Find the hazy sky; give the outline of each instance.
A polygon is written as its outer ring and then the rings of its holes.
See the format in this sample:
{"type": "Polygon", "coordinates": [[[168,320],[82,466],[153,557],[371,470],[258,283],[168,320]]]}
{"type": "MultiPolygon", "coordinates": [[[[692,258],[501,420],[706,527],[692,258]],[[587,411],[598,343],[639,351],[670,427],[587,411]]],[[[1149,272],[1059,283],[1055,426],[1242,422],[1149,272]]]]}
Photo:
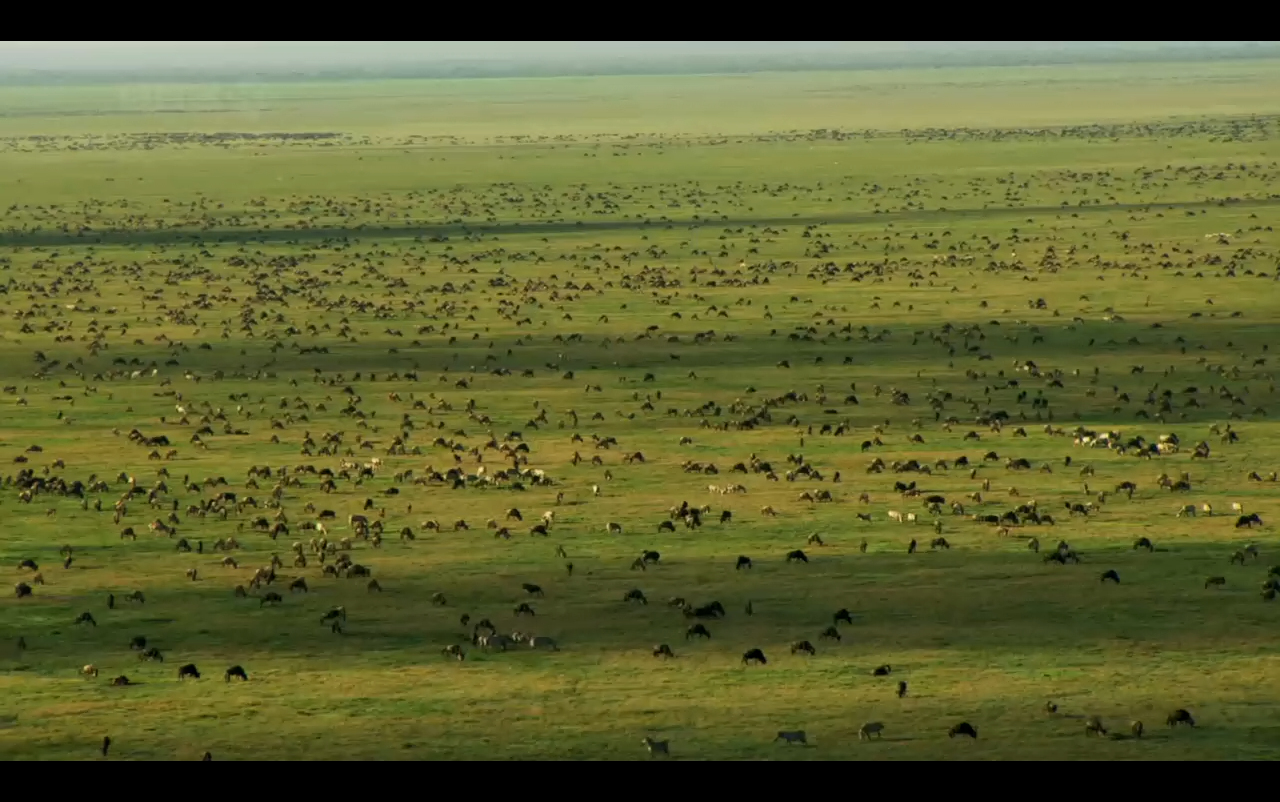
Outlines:
{"type": "Polygon", "coordinates": [[[1120,46],[1136,49],[1150,49],[1175,45],[1237,45],[1241,42],[718,42],[205,42],[63,42],[0,42],[0,68],[28,70],[134,69],[164,67],[183,67],[203,69],[269,67],[340,67],[463,60],[557,61],[567,59],[652,58],[697,56],[831,54],[885,54],[915,52],[1069,49],[1120,46]]]}

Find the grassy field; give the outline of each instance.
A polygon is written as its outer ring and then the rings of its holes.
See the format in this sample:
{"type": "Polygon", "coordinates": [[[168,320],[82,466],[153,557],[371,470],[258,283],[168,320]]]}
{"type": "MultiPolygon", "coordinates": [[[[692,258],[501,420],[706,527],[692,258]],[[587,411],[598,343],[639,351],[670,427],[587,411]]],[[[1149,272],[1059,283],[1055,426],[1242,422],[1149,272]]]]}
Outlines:
{"type": "Polygon", "coordinates": [[[1274,422],[1280,186],[1280,62],[726,76],[158,87],[0,88],[0,371],[4,374],[0,562],[16,584],[43,575],[29,597],[0,599],[0,758],[97,760],[103,735],[122,759],[646,759],[642,737],[669,740],[673,759],[1274,759],[1280,756],[1280,606],[1261,597],[1276,555],[1280,432],[1274,422]],[[1176,433],[1181,448],[1159,456],[1073,444],[1076,427],[1146,440],[1176,433]],[[560,651],[472,646],[479,619],[556,640],[560,651]],[[698,640],[672,597],[726,608],[698,640]],[[383,591],[323,573],[343,553],[371,571],[383,591]],[[329,509],[328,540],[353,540],[321,561],[304,526],[329,509]],[[1000,526],[973,520],[1028,504],[1056,521],[1000,526]],[[233,594],[277,554],[283,563],[272,585],[233,594]],[[1091,714],[1117,735],[1143,720],[1144,738],[1086,738],[1091,714]],[[711,509],[693,529],[668,512],[683,502],[711,509]],[[382,541],[353,532],[350,514],[382,522],[382,541]],[[778,730],[806,730],[808,748],[771,743],[778,730]],[[1045,562],[1060,540],[1080,555],[1079,565],[1045,562]],[[1174,708],[1191,710],[1196,728],[1165,728],[1174,708]],[[163,652],[163,662],[139,661],[134,636],[163,652]],[[336,605],[349,613],[341,634],[320,621],[336,605]],[[883,741],[859,742],[861,724],[884,722],[883,741]],[[1166,490],[1157,479],[1187,472],[1190,490],[1166,490]],[[961,720],[978,728],[978,740],[946,737],[961,720]],[[845,608],[839,642],[818,637],[845,608]],[[1264,523],[1239,529],[1233,502],[1264,523]],[[547,537],[530,533],[545,511],[555,511],[547,537]],[[642,572],[632,564],[647,549],[662,555],[642,572]],[[750,648],[763,649],[768,665],[742,665],[750,648]],[[198,665],[200,680],[177,679],[184,663],[198,665]],[[253,525],[286,521],[277,539],[253,525]],[[132,443],[132,429],[171,445],[132,443]],[[461,470],[462,487],[430,476],[461,470]],[[1229,562],[1249,542],[1261,556],[1229,562]],[[175,516],[173,536],[148,531],[175,516]],[[222,682],[233,664],[250,680],[222,682]]]}

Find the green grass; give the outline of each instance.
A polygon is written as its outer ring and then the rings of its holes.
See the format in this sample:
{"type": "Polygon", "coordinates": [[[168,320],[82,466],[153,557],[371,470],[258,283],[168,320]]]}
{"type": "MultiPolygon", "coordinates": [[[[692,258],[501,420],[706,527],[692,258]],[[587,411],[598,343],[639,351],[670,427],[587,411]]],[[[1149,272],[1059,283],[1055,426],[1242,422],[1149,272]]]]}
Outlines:
{"type": "Polygon", "coordinates": [[[103,734],[121,759],[316,759],[643,758],[642,736],[669,739],[677,759],[1274,759],[1280,749],[1276,614],[1258,593],[1277,552],[1273,354],[1278,312],[1276,62],[1257,62],[1027,69],[233,86],[0,89],[0,281],[3,297],[0,457],[49,477],[110,483],[87,500],[0,487],[0,566],[35,558],[46,580],[29,599],[0,599],[0,756],[10,760],[92,758],[103,734]],[[355,541],[352,559],[371,568],[384,593],[289,560],[307,505],[336,511],[335,540],[368,497],[385,510],[386,542],[355,541]],[[393,475],[456,463],[437,437],[458,441],[465,471],[509,467],[485,442],[519,430],[552,487],[424,487],[393,475]],[[292,531],[275,542],[247,525],[267,510],[273,480],[244,487],[249,466],[338,468],[348,446],[355,460],[383,459],[375,477],[327,494],[304,472],[280,499],[292,531]],[[892,490],[899,479],[988,515],[1034,499],[1058,523],[1000,531],[958,515],[939,515],[950,551],[929,551],[934,515],[892,490]],[[461,614],[557,639],[562,651],[487,654],[462,640],[461,614]],[[1071,445],[1075,425],[1148,438],[1176,431],[1181,452],[1149,460],[1071,445]],[[278,609],[231,593],[276,551],[285,559],[278,609]],[[673,595],[728,608],[707,642],[687,641],[673,595]],[[991,449],[1001,461],[923,474],[867,473],[870,461],[979,459],[991,449]],[[121,525],[110,521],[124,470],[147,489],[169,471],[160,510],[134,498],[121,525]],[[221,520],[185,510],[225,489],[264,505],[221,520]],[[182,140],[159,133],[339,133],[333,140],[182,140]],[[188,555],[145,528],[178,501],[179,535],[206,548],[188,555]],[[1143,741],[1085,739],[1086,714],[1125,732],[1132,717],[1148,725],[1143,741]],[[680,501],[713,507],[702,529],[656,529],[680,501]],[[1112,494],[1087,521],[1064,510],[1128,479],[1139,484],[1132,500],[1112,494]],[[126,438],[131,429],[170,438],[178,458],[156,461],[126,438]],[[1034,534],[1047,552],[1065,538],[1084,563],[1048,566],[1026,546],[1034,534]],[[545,588],[532,621],[512,615],[526,581],[545,588]],[[840,607],[857,616],[838,644],[816,638],[840,607]],[[303,455],[307,435],[344,434],[340,454],[303,455]],[[780,480],[727,472],[754,454],[773,465],[780,480]],[[515,505],[525,514],[505,541],[484,525],[515,505]],[[140,663],[127,644],[137,634],[164,651],[165,663],[140,663]],[[1167,731],[1163,717],[1179,706],[1196,714],[1197,730],[1167,731]],[[239,537],[238,568],[222,568],[214,540],[239,537]],[[1237,532],[1232,501],[1262,515],[1263,528],[1237,532]],[[1004,409],[1013,417],[1000,433],[974,423],[976,413],[1004,409]],[[1155,478],[1190,471],[1194,490],[1172,495],[1155,478]],[[318,622],[336,604],[351,613],[343,636],[318,622]],[[812,748],[769,743],[782,730],[806,729],[812,748]],[[784,479],[797,453],[825,479],[784,479]],[[858,743],[860,724],[884,721],[884,743],[858,743]],[[182,477],[225,477],[229,486],[186,491],[182,477]],[[976,743],[944,737],[962,719],[979,727],[976,743]],[[548,539],[527,532],[544,509],[557,515],[548,539]],[[1182,503],[1213,504],[1213,517],[1175,518],[1182,503]],[[1263,556],[1241,568],[1227,558],[1250,541],[1263,556]],[[645,548],[663,559],[643,573],[628,567],[645,548]],[[745,649],[763,648],[768,666],[742,667],[745,649]],[[686,460],[716,464],[718,476],[684,472],[686,460]],[[249,671],[249,683],[219,681],[233,663],[249,671]],[[1230,424],[1241,440],[1227,445],[1208,427],[1230,424]],[[916,526],[889,522],[888,510],[919,513],[916,526]],[[797,639],[814,641],[816,657],[788,654],[797,639]],[[707,485],[741,484],[746,495],[710,494],[707,485]],[[312,592],[290,596],[283,585],[300,575],[312,592]],[[200,666],[200,681],[175,679],[185,662],[200,666]],[[351,387],[365,418],[342,414],[351,387]],[[835,501],[812,504],[797,496],[821,488],[835,501]],[[631,587],[647,593],[647,607],[621,601],[631,587]],[[1028,458],[1032,471],[1005,470],[1008,456],[1028,458]],[[386,453],[399,433],[412,453],[386,453]],[[440,654],[464,642],[464,663],[440,654]],[[783,562],[804,547],[809,565],[783,562]],[[649,654],[669,642],[676,660],[649,654]],[[97,628],[71,623],[92,610],[97,628]],[[1202,438],[1212,455],[1190,460],[1202,438]],[[136,687],[108,687],[123,672],[136,687]]]}

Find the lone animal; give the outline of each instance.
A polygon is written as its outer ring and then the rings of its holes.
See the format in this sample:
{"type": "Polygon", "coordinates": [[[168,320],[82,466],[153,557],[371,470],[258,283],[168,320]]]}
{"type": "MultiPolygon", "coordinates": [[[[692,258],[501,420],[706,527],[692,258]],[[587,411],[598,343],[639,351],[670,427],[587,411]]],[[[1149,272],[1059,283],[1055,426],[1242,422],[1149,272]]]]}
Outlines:
{"type": "Polygon", "coordinates": [[[861,726],[858,732],[859,740],[869,740],[873,734],[878,738],[882,738],[882,732],[884,728],[883,724],[879,722],[869,722],[861,726]]]}
{"type": "Polygon", "coordinates": [[[801,562],[808,563],[807,557],[803,551],[798,549],[790,552],[786,555],[786,562],[790,563],[793,562],[801,562]]]}
{"type": "Polygon", "coordinates": [[[812,644],[806,640],[800,640],[792,643],[790,647],[791,654],[795,654],[799,652],[803,652],[812,656],[816,655],[816,650],[812,644]]]}
{"type": "Polygon", "coordinates": [[[964,735],[976,739],[978,737],[976,729],[972,725],[967,722],[962,722],[950,728],[948,733],[949,737],[953,738],[959,735],[964,735]]]}
{"type": "Polygon", "coordinates": [[[623,601],[637,601],[643,604],[647,605],[647,599],[644,593],[638,589],[633,589],[624,594],[623,601]]]}
{"type": "Polygon", "coordinates": [[[130,648],[139,651],[146,649],[147,639],[143,636],[134,636],[130,642],[130,648]]]}
{"type": "Polygon", "coordinates": [[[1131,721],[1130,728],[1131,734],[1136,738],[1141,738],[1144,732],[1144,724],[1139,720],[1131,721]]]}
{"type": "Polygon", "coordinates": [[[830,626],[823,631],[819,636],[820,639],[834,639],[840,642],[841,636],[835,626],[830,626]]]}
{"type": "Polygon", "coordinates": [[[750,558],[746,556],[738,556],[735,567],[735,571],[743,568],[752,569],[752,562],[750,558]]]}
{"type": "Polygon", "coordinates": [[[621,525],[615,522],[611,522],[607,524],[606,531],[610,534],[621,534],[623,530],[621,525]]]}
{"type": "Polygon", "coordinates": [[[908,686],[906,681],[899,681],[897,689],[897,695],[899,699],[903,698],[907,695],[908,691],[908,686]]]}
{"type": "Polygon", "coordinates": [[[86,611],[78,615],[74,623],[76,624],[87,623],[91,624],[95,627],[97,626],[96,621],[90,612],[86,611]]]}
{"type": "Polygon", "coordinates": [[[669,755],[669,741],[656,741],[647,737],[641,741],[646,747],[651,757],[655,756],[659,754],[664,755],[669,755]]]}
{"type": "Polygon", "coordinates": [[[1166,722],[1169,727],[1175,727],[1181,724],[1186,724],[1191,727],[1195,727],[1195,721],[1187,709],[1178,709],[1171,712],[1167,718],[1166,722]]]}
{"type": "Polygon", "coordinates": [[[1206,579],[1204,587],[1207,589],[1211,586],[1225,586],[1225,577],[1219,576],[1214,576],[1206,579]]]}
{"type": "Polygon", "coordinates": [[[111,738],[108,736],[104,736],[101,747],[101,752],[102,756],[107,757],[108,753],[111,743],[111,738]]]}
{"type": "Polygon", "coordinates": [[[1091,716],[1086,720],[1085,727],[1085,731],[1086,735],[1106,736],[1107,732],[1100,718],[1096,716],[1091,716]]]}
{"type": "Polygon", "coordinates": [[[531,596],[540,597],[544,595],[543,591],[538,585],[529,583],[523,583],[522,587],[525,592],[531,596]]]}
{"type": "Polygon", "coordinates": [[[1135,541],[1133,545],[1133,549],[1136,550],[1140,548],[1145,548],[1148,552],[1152,552],[1154,549],[1152,542],[1146,537],[1141,537],[1135,541]]]}
{"type": "Polygon", "coordinates": [[[128,686],[132,684],[128,677],[124,675],[121,675],[114,678],[110,684],[114,687],[128,686]]]}
{"type": "Polygon", "coordinates": [[[194,664],[186,664],[179,668],[178,673],[179,680],[189,677],[200,679],[200,674],[197,668],[194,664]]]}
{"type": "Polygon", "coordinates": [[[891,667],[888,665],[881,665],[873,670],[873,676],[888,676],[891,672],[891,667]]]}
{"type": "Polygon", "coordinates": [[[670,658],[675,656],[668,644],[661,644],[654,647],[653,652],[653,657],[663,657],[670,658]]]}
{"type": "Polygon", "coordinates": [[[833,617],[834,623],[838,624],[842,622],[852,625],[853,621],[851,614],[847,609],[842,608],[842,609],[836,612],[833,617]]]}
{"type": "Polygon", "coordinates": [[[777,735],[774,740],[775,744],[779,739],[789,744],[796,744],[807,745],[807,737],[805,731],[778,731],[777,735]]]}
{"type": "Polygon", "coordinates": [[[764,654],[759,648],[754,648],[745,652],[742,657],[742,665],[749,665],[752,661],[762,665],[768,664],[764,654]]]}
{"type": "Polygon", "coordinates": [[[224,675],[224,681],[229,682],[234,677],[244,681],[248,680],[247,674],[242,667],[238,665],[234,665],[227,669],[224,675]]]}
{"type": "Polygon", "coordinates": [[[90,676],[96,678],[98,677],[99,673],[98,669],[94,665],[90,664],[84,666],[80,671],[81,675],[86,676],[90,676]]]}
{"type": "Polygon", "coordinates": [[[1102,573],[1100,580],[1102,582],[1110,580],[1116,584],[1120,582],[1118,574],[1115,570],[1109,570],[1102,573]]]}

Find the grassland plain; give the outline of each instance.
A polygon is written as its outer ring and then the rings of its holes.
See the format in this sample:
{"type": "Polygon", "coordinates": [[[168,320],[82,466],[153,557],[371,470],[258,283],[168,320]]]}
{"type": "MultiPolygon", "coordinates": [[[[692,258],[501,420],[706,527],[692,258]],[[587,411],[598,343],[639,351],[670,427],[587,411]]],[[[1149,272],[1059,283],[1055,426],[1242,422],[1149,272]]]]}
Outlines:
{"type": "Polygon", "coordinates": [[[641,737],[669,740],[675,759],[1269,759],[1280,755],[1278,607],[1260,596],[1277,551],[1275,356],[1280,63],[1257,62],[1032,69],[301,85],[0,89],[0,372],[4,373],[0,561],[16,583],[43,574],[30,597],[0,599],[0,755],[8,759],[91,758],[106,734],[118,759],[319,759],[644,758],[641,737]],[[328,577],[303,525],[330,509],[329,529],[382,586],[328,577]],[[1072,444],[1075,426],[1135,438],[1177,433],[1180,450],[1151,457],[1072,444]],[[554,637],[560,651],[474,648],[471,626],[486,616],[500,629],[554,637]],[[668,598],[725,605],[706,642],[683,637],[690,622],[668,598]],[[1086,739],[1087,714],[1124,733],[1131,718],[1147,723],[1143,739],[1086,739]],[[1055,525],[978,523],[1032,501],[1055,525]],[[699,528],[658,529],[681,502],[712,508],[699,528]],[[273,585],[232,594],[275,554],[284,562],[273,585]],[[349,514],[383,522],[382,543],[354,535],[349,514]],[[841,607],[853,613],[838,642],[818,638],[841,607]],[[1060,539],[1081,555],[1081,564],[1045,563],[1060,539]],[[770,743],[778,730],[806,730],[809,748],[770,743]],[[141,634],[165,659],[143,663],[128,643],[141,634]],[[1178,706],[1195,713],[1194,731],[1162,726],[1178,706]],[[282,514],[290,531],[273,539],[252,524],[282,514]],[[350,614],[341,635],[319,621],[339,604],[350,614]],[[884,742],[858,742],[866,721],[885,722],[884,742]],[[974,742],[945,737],[962,719],[979,728],[974,742]],[[1233,501],[1265,523],[1238,530],[1233,501]],[[545,510],[556,514],[546,538],[529,532],[545,510]],[[631,568],[643,549],[661,551],[660,564],[631,568]],[[307,466],[340,474],[328,493],[307,466]],[[748,648],[763,649],[768,665],[742,666],[748,648]],[[258,506],[217,508],[224,491],[258,506]],[[247,483],[253,465],[288,473],[247,483]],[[116,524],[111,507],[130,490],[139,487],[116,524]],[[248,682],[222,682],[228,666],[244,666],[248,682]],[[770,471],[730,472],[756,455],[770,471]],[[951,548],[930,550],[935,519],[951,548]],[[380,459],[371,477],[341,466],[380,459]],[[812,640],[817,655],[790,654],[795,640],[812,640]],[[177,680],[183,663],[199,665],[200,680],[177,680]],[[456,467],[465,487],[430,478],[456,467]],[[171,446],[132,443],[132,428],[171,446]],[[175,515],[173,537],[147,531],[175,515]],[[1228,562],[1250,541],[1262,556],[1228,562]],[[1161,487],[1186,471],[1190,491],[1161,487]],[[1007,411],[999,430],[975,419],[1007,411]],[[1186,503],[1215,513],[1177,517],[1186,503]],[[913,459],[932,472],[892,470],[913,459]],[[649,604],[622,601],[636,587],[649,604]]]}

